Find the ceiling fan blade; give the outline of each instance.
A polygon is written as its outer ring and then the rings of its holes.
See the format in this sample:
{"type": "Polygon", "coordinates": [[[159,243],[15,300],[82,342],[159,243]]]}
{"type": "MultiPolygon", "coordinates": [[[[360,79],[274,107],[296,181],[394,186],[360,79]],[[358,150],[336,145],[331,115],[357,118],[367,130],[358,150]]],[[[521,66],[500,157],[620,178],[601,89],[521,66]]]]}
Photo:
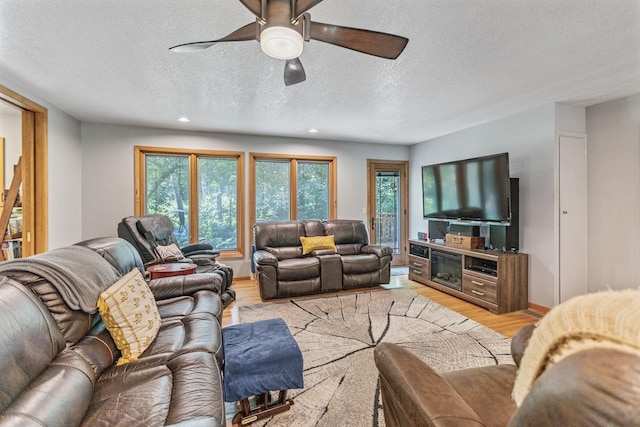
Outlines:
{"type": "Polygon", "coordinates": [[[241,3],[255,15],[259,18],[261,18],[261,0],[240,0],[241,3]]]}
{"type": "Polygon", "coordinates": [[[306,80],[306,75],[303,67],[299,58],[295,58],[286,61],[284,73],[284,81],[286,86],[290,86],[295,84],[300,83],[306,80]]]}
{"type": "Polygon", "coordinates": [[[375,31],[352,28],[315,22],[311,22],[310,29],[310,38],[316,40],[346,48],[371,55],[389,59],[396,59],[402,52],[406,46],[409,40],[404,37],[375,31]]]}
{"type": "Polygon", "coordinates": [[[182,44],[171,47],[169,50],[182,53],[187,52],[192,52],[202,50],[210,47],[219,42],[240,41],[256,40],[256,22],[252,22],[236,30],[223,38],[211,41],[205,41],[182,44]]]}
{"type": "Polygon", "coordinates": [[[324,0],[297,0],[295,6],[295,17],[299,17],[310,9],[318,4],[324,0]]]}

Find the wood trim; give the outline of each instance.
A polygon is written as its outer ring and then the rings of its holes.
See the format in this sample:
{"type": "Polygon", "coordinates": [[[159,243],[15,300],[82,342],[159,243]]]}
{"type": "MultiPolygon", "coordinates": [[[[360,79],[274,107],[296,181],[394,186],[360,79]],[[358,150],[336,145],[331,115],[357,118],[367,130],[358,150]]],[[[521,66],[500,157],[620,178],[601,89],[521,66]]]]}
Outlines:
{"type": "Polygon", "coordinates": [[[144,168],[144,154],[140,147],[136,146],[134,148],[134,216],[143,216],[145,211],[143,192],[145,179],[144,168]]]}
{"type": "Polygon", "coordinates": [[[43,252],[48,249],[48,110],[42,106],[0,84],[0,99],[5,101],[23,110],[22,117],[22,174],[23,180],[21,197],[23,205],[23,244],[22,251],[24,257],[43,252]]]}
{"type": "Polygon", "coordinates": [[[295,158],[290,160],[290,171],[289,169],[290,177],[290,213],[290,218],[298,218],[297,203],[297,192],[297,174],[298,162],[295,158]]]}
{"type": "Polygon", "coordinates": [[[34,178],[35,172],[34,164],[35,160],[33,156],[35,149],[35,117],[33,111],[23,111],[22,116],[22,160],[22,191],[21,198],[23,210],[23,247],[22,245],[23,256],[26,256],[37,253],[34,240],[35,230],[35,217],[34,213],[35,205],[35,201],[34,192],[28,190],[35,188],[34,178]]]}
{"type": "MultiPolygon", "coordinates": [[[[33,151],[27,160],[30,164],[27,165],[27,170],[33,169],[32,176],[35,188],[31,190],[34,195],[34,225],[33,229],[35,234],[34,253],[41,253],[48,250],[48,159],[48,113],[45,108],[44,112],[34,111],[35,126],[34,145],[33,151]]],[[[24,246],[23,248],[23,257],[24,255],[24,246]]]]}
{"type": "Polygon", "coordinates": [[[190,224],[189,231],[189,240],[191,243],[195,243],[199,241],[199,231],[197,226],[199,223],[199,212],[198,171],[198,156],[195,154],[189,154],[189,209],[188,215],[190,224]]]}
{"type": "MultiPolygon", "coordinates": [[[[0,136],[0,191],[4,192],[5,186],[5,138],[0,136]]],[[[4,196],[0,197],[0,207],[4,206],[4,196]]]]}
{"type": "MultiPolygon", "coordinates": [[[[256,220],[255,208],[256,198],[255,180],[256,178],[255,170],[256,162],[260,160],[272,160],[289,161],[291,164],[290,174],[291,188],[295,189],[297,184],[297,162],[303,161],[327,162],[329,165],[329,219],[337,219],[337,157],[333,156],[297,155],[270,153],[263,153],[249,152],[249,216],[250,244],[253,245],[253,235],[252,230],[256,220]]],[[[295,191],[290,193],[291,215],[293,219],[297,218],[296,199],[295,191]]]]}
{"type": "MultiPolygon", "coordinates": [[[[145,169],[145,154],[151,154],[180,155],[189,157],[189,175],[190,179],[189,188],[190,193],[189,202],[189,218],[190,224],[198,224],[198,187],[197,182],[198,164],[198,158],[204,157],[225,158],[235,159],[237,163],[236,177],[237,183],[237,248],[233,250],[222,250],[219,259],[242,258],[245,252],[244,195],[244,152],[234,151],[213,150],[146,146],[134,146],[134,215],[141,216],[145,213],[144,199],[145,169]]],[[[198,241],[198,227],[190,226],[190,240],[193,244],[198,241]]]]}
{"type": "Polygon", "coordinates": [[[551,309],[547,307],[536,304],[529,302],[528,305],[529,310],[539,313],[543,315],[547,314],[551,309]]]}
{"type": "MultiPolygon", "coordinates": [[[[402,245],[402,249],[399,260],[396,261],[397,265],[406,265],[408,258],[408,247],[404,246],[404,242],[408,242],[409,218],[409,180],[408,175],[409,161],[397,160],[389,160],[367,159],[367,227],[370,229],[371,219],[375,212],[375,185],[372,185],[375,178],[375,170],[380,169],[396,170],[400,172],[401,187],[403,190],[401,193],[401,204],[400,209],[401,221],[400,240],[399,244],[402,245]]],[[[375,233],[371,232],[373,242],[375,239],[375,233]]]]}

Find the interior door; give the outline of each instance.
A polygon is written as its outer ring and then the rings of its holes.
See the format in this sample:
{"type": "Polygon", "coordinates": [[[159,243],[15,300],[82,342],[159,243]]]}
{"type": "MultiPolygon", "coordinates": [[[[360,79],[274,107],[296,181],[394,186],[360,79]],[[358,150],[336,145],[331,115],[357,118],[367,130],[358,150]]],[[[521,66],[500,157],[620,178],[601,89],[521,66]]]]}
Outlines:
{"type": "MultiPolygon", "coordinates": [[[[22,138],[21,157],[22,181],[21,190],[22,212],[22,257],[44,252],[48,249],[48,153],[47,133],[48,114],[47,109],[1,85],[0,86],[0,100],[9,104],[21,111],[22,138]]],[[[5,180],[5,186],[11,183],[5,180]]]]}
{"type": "Polygon", "coordinates": [[[587,199],[586,176],[586,135],[570,134],[559,133],[558,138],[558,149],[559,241],[559,257],[558,302],[562,303],[575,296],[587,293],[587,199]]]}
{"type": "Polygon", "coordinates": [[[368,160],[368,199],[367,214],[370,238],[372,243],[388,246],[393,249],[393,256],[392,265],[407,265],[408,217],[408,161],[394,161],[368,160]]]}

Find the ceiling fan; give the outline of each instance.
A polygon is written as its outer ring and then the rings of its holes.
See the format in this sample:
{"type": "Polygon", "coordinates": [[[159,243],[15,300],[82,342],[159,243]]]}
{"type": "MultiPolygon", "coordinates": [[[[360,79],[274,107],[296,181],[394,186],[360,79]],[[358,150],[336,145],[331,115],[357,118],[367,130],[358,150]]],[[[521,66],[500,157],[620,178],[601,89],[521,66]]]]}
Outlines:
{"type": "Polygon", "coordinates": [[[194,42],[173,46],[169,50],[176,52],[193,52],[208,48],[217,43],[224,42],[257,40],[266,54],[277,59],[286,60],[284,72],[285,85],[290,86],[306,80],[306,75],[299,58],[302,52],[304,41],[316,40],[346,48],[367,54],[388,59],[395,59],[401,54],[408,42],[407,38],[395,35],[374,31],[327,24],[311,21],[308,11],[323,0],[238,0],[257,17],[255,22],[250,23],[217,40],[194,42]]]}

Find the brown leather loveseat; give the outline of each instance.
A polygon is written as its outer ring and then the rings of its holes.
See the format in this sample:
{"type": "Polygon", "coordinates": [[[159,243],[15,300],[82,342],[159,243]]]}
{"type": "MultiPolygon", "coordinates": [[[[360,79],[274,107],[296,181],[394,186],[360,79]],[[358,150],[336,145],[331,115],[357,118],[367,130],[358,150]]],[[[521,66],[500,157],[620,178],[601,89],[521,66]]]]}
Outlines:
{"type": "Polygon", "coordinates": [[[308,220],[298,221],[262,222],[254,224],[254,236],[255,250],[253,257],[260,293],[262,300],[313,294],[373,286],[390,282],[391,248],[378,245],[370,245],[368,232],[363,221],[355,220],[308,220]],[[313,250],[305,255],[301,239],[323,237],[333,236],[334,247],[313,250]]]}
{"type": "Polygon", "coordinates": [[[379,343],[373,356],[378,370],[385,422],[387,427],[451,426],[499,426],[520,427],[573,426],[640,426],[640,335],[637,330],[640,319],[640,290],[604,292],[577,297],[554,308],[536,325],[525,326],[512,339],[512,355],[516,365],[495,365],[449,372],[437,373],[411,351],[391,343],[379,343]]]}
{"type": "Polygon", "coordinates": [[[159,332],[148,348],[135,360],[118,365],[119,351],[99,312],[92,311],[91,298],[73,287],[91,289],[95,284],[104,287],[136,268],[142,271],[142,262],[136,250],[126,241],[115,237],[91,240],[26,259],[0,263],[0,426],[18,426],[129,426],[136,425],[225,426],[223,395],[218,353],[221,347],[221,277],[216,274],[197,274],[151,280],[148,285],[154,296],[160,320],[159,332]],[[65,267],[71,280],[60,284],[65,267]],[[103,273],[100,279],[95,277],[96,270],[103,273]]]}

